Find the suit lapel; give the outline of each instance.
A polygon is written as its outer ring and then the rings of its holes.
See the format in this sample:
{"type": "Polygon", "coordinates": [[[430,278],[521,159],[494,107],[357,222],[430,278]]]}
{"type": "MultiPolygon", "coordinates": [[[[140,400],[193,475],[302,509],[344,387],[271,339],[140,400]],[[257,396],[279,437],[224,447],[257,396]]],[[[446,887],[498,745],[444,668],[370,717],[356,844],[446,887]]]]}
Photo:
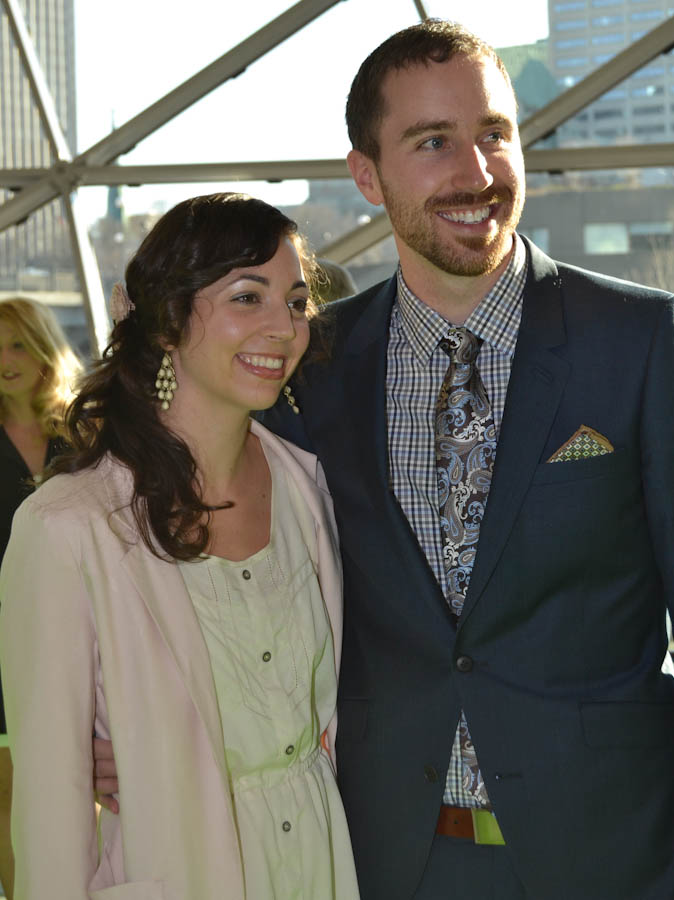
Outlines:
{"type": "Polygon", "coordinates": [[[561,282],[553,262],[530,244],[530,267],[523,299],[522,319],[508,389],[488,503],[480,533],[478,551],[460,623],[464,627],[472,609],[486,586],[502,552],[519,511],[542,453],[559,405],[569,373],[569,363],[550,350],[566,343],[561,296],[561,282]]]}
{"type": "Polygon", "coordinates": [[[336,366],[325,375],[326,383],[311,391],[307,399],[306,414],[307,427],[319,456],[327,469],[350,471],[372,501],[381,504],[383,491],[388,494],[389,477],[385,387],[386,371],[386,350],[388,342],[388,325],[397,288],[394,277],[372,297],[352,331],[336,366]]]}

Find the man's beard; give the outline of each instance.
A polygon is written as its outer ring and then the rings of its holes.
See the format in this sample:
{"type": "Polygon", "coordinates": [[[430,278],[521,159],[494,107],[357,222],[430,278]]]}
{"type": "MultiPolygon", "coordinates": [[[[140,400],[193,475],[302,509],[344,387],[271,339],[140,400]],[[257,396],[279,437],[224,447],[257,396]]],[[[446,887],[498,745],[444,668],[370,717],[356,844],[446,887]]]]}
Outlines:
{"type": "Polygon", "coordinates": [[[512,246],[512,237],[521,215],[524,199],[522,193],[515,195],[508,187],[478,195],[464,193],[443,197],[434,197],[426,202],[421,213],[396,195],[383,180],[380,174],[380,183],[387,211],[394,230],[407,246],[442,271],[452,275],[474,277],[492,272],[502,263],[512,246]],[[505,218],[499,221],[497,233],[493,236],[477,235],[473,237],[452,235],[441,237],[431,224],[438,210],[462,209],[489,206],[498,202],[504,208],[509,210],[505,218]]]}

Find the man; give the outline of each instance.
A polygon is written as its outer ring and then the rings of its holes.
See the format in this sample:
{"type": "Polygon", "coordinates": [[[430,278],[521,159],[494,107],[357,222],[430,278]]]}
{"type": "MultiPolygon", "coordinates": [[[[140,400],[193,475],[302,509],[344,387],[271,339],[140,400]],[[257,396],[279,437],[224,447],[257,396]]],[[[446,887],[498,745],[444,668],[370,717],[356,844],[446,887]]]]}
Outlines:
{"type": "Polygon", "coordinates": [[[337,751],[339,775],[364,900],[664,900],[674,895],[674,685],[660,670],[666,653],[665,609],[674,609],[674,358],[673,297],[555,263],[514,232],[523,206],[524,176],[513,92],[507,74],[492,49],[460,26],[430,20],[390,37],[362,63],[347,104],[352,176],[367,199],[387,208],[401,261],[393,280],[336,305],[331,360],[307,365],[292,387],[293,407],[278,405],[263,421],[319,455],[334,499],[344,562],[345,608],[337,751]]]}
{"type": "Polygon", "coordinates": [[[332,362],[308,366],[292,390],[301,416],[279,406],[265,422],[318,454],[334,498],[344,559],[345,611],[337,751],[339,774],[364,900],[424,898],[562,900],[662,900],[674,896],[674,685],[660,670],[666,651],[665,609],[674,607],[674,340],[672,297],[554,263],[514,233],[523,206],[524,176],[513,92],[506,72],[492,49],[458,26],[430,21],[394,35],[372,53],[355,77],[347,107],[351,173],[364,196],[389,212],[401,266],[392,281],[337,305],[332,362]],[[450,361],[447,350],[458,330],[462,325],[479,340],[477,368],[490,409],[481,408],[479,381],[470,408],[462,407],[457,383],[443,384],[450,361]],[[451,448],[442,466],[442,391],[486,433],[477,470],[451,448]],[[451,462],[482,484],[472,495],[451,462]]]}

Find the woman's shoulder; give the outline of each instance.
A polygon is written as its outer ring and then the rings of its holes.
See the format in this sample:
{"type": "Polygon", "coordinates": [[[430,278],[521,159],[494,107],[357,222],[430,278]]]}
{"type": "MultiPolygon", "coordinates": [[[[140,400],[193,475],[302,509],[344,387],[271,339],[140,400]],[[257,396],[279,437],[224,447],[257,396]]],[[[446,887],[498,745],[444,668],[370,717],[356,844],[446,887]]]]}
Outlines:
{"type": "Polygon", "coordinates": [[[60,473],[48,479],[35,490],[22,504],[25,509],[41,516],[56,517],[64,516],[77,518],[90,516],[94,511],[106,515],[129,502],[132,489],[132,476],[128,469],[112,456],[106,455],[94,465],[73,473],[60,473]]]}
{"type": "Polygon", "coordinates": [[[302,471],[312,482],[320,484],[322,471],[316,455],[277,435],[253,418],[251,424],[251,431],[258,437],[266,451],[275,454],[283,462],[293,470],[297,469],[302,471]]]}

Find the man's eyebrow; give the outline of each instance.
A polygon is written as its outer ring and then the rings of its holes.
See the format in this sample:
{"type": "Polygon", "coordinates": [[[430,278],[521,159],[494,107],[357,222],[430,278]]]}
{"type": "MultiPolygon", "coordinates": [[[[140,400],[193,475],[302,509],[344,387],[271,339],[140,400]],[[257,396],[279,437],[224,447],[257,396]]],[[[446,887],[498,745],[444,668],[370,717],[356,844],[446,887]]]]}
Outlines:
{"type": "Polygon", "coordinates": [[[450,131],[455,130],[457,126],[454,120],[423,120],[419,121],[405,129],[401,136],[403,140],[414,138],[426,133],[434,131],[450,131]]]}
{"type": "MultiPolygon", "coordinates": [[[[402,132],[401,138],[403,141],[413,139],[429,132],[450,132],[456,130],[457,124],[455,120],[444,120],[421,120],[410,126],[402,132]]],[[[478,123],[480,127],[501,126],[507,126],[512,127],[512,121],[510,117],[504,114],[494,113],[485,116],[478,123]]]]}

